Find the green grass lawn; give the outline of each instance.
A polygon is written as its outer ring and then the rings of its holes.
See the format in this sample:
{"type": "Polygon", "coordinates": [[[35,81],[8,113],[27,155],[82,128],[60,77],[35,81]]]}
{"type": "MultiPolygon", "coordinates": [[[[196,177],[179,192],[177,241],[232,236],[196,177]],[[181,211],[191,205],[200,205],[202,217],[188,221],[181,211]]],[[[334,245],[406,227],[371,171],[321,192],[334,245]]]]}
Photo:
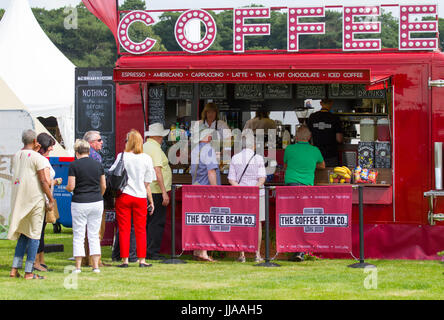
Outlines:
{"type": "MultiPolygon", "coordinates": [[[[29,280],[8,278],[16,241],[0,240],[0,300],[9,299],[32,300],[36,299],[93,300],[121,299],[176,300],[267,300],[320,299],[324,300],[357,299],[397,299],[431,299],[436,300],[443,299],[444,285],[443,263],[439,261],[383,260],[371,260],[365,261],[377,265],[376,271],[369,273],[362,269],[354,269],[346,267],[357,261],[351,260],[343,260],[313,259],[299,263],[282,260],[274,260],[282,267],[274,268],[256,267],[251,259],[244,264],[236,263],[233,258],[226,258],[214,264],[191,261],[187,255],[180,258],[188,260],[186,264],[169,265],[154,261],[151,268],[139,268],[137,263],[130,264],[129,269],[121,269],[114,267],[104,267],[100,274],[92,273],[90,268],[83,268],[81,274],[75,275],[68,272],[74,263],[68,260],[72,255],[72,229],[63,228],[61,234],[53,234],[51,224],[46,228],[46,243],[64,244],[64,252],[45,254],[46,264],[55,271],[43,274],[48,278],[44,280],[29,280]]],[[[103,262],[111,263],[111,247],[102,247],[103,262]]]]}

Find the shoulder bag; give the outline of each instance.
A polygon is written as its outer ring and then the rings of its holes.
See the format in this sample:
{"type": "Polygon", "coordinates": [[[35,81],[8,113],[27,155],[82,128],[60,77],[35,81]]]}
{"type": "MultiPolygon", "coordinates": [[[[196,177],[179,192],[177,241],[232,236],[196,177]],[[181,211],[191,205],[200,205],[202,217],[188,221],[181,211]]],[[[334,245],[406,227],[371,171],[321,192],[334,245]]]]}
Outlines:
{"type": "Polygon", "coordinates": [[[239,185],[241,181],[251,161],[254,157],[255,157],[256,153],[255,151],[252,157],[251,157],[243,171],[243,172],[239,180],[238,179],[238,183],[239,185]]]}
{"type": "Polygon", "coordinates": [[[127,186],[128,180],[128,176],[124,166],[124,162],[123,158],[124,156],[124,152],[122,152],[121,157],[115,168],[112,170],[108,171],[107,178],[106,176],[107,189],[112,192],[116,192],[121,191],[127,186]]]}

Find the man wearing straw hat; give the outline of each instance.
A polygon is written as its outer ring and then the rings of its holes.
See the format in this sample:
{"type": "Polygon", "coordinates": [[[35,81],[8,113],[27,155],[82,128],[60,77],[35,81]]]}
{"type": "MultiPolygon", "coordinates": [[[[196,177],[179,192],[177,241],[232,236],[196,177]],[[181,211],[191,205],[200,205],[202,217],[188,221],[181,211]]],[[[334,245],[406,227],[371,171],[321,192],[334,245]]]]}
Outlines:
{"type": "Polygon", "coordinates": [[[144,153],[148,154],[152,159],[157,179],[150,184],[155,208],[153,214],[147,216],[146,234],[147,236],[147,249],[146,258],[153,260],[161,260],[164,258],[160,254],[161,243],[166,219],[166,210],[170,200],[168,192],[170,192],[172,183],[172,172],[167,157],[161,148],[163,138],[169,134],[170,129],[164,129],[163,124],[159,123],[155,123],[150,125],[145,135],[149,137],[143,147],[144,153]]]}

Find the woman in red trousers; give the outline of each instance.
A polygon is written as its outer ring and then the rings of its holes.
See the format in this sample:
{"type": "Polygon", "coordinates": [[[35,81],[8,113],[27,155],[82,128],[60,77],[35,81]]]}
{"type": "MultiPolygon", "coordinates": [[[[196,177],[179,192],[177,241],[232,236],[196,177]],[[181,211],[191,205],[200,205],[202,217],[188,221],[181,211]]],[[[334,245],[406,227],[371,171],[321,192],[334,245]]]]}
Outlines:
{"type": "Polygon", "coordinates": [[[143,139],[141,135],[138,131],[133,129],[127,135],[125,149],[123,153],[118,154],[115,162],[109,170],[113,170],[123,155],[124,167],[128,176],[128,181],[127,185],[116,198],[115,209],[116,207],[116,215],[119,231],[120,253],[123,263],[117,266],[121,268],[128,268],[128,262],[130,242],[131,222],[131,217],[133,221],[136,239],[137,253],[140,268],[153,266],[145,262],[146,252],[146,232],[147,210],[148,201],[151,208],[150,215],[154,211],[154,207],[150,184],[156,177],[151,157],[143,152],[143,139]]]}

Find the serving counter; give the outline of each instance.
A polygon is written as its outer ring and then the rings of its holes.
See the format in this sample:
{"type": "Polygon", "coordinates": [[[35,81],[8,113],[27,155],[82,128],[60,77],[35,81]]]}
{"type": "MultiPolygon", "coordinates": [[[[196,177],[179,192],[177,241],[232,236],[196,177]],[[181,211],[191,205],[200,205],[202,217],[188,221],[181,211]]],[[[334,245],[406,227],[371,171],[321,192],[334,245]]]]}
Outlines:
{"type": "MultiPolygon", "coordinates": [[[[383,204],[392,204],[393,199],[392,178],[392,169],[380,168],[376,169],[378,173],[377,179],[375,184],[368,183],[362,184],[364,187],[364,195],[363,204],[374,204],[378,205],[383,204]]],[[[329,173],[333,171],[334,168],[328,167],[324,169],[317,169],[315,173],[315,181],[314,185],[319,186],[338,185],[334,183],[329,183],[329,173]]],[[[182,174],[177,173],[173,173],[173,184],[178,184],[180,185],[192,183],[192,178],[190,173],[186,173],[186,166],[174,166],[174,170],[178,172],[181,170],[182,174]]],[[[281,186],[285,185],[284,180],[284,173],[283,169],[278,167],[273,176],[271,181],[265,184],[269,186],[281,186]]],[[[229,185],[227,174],[221,173],[221,185],[229,185]]],[[[358,204],[359,201],[358,196],[358,191],[354,188],[353,195],[353,204],[358,204]]]]}

